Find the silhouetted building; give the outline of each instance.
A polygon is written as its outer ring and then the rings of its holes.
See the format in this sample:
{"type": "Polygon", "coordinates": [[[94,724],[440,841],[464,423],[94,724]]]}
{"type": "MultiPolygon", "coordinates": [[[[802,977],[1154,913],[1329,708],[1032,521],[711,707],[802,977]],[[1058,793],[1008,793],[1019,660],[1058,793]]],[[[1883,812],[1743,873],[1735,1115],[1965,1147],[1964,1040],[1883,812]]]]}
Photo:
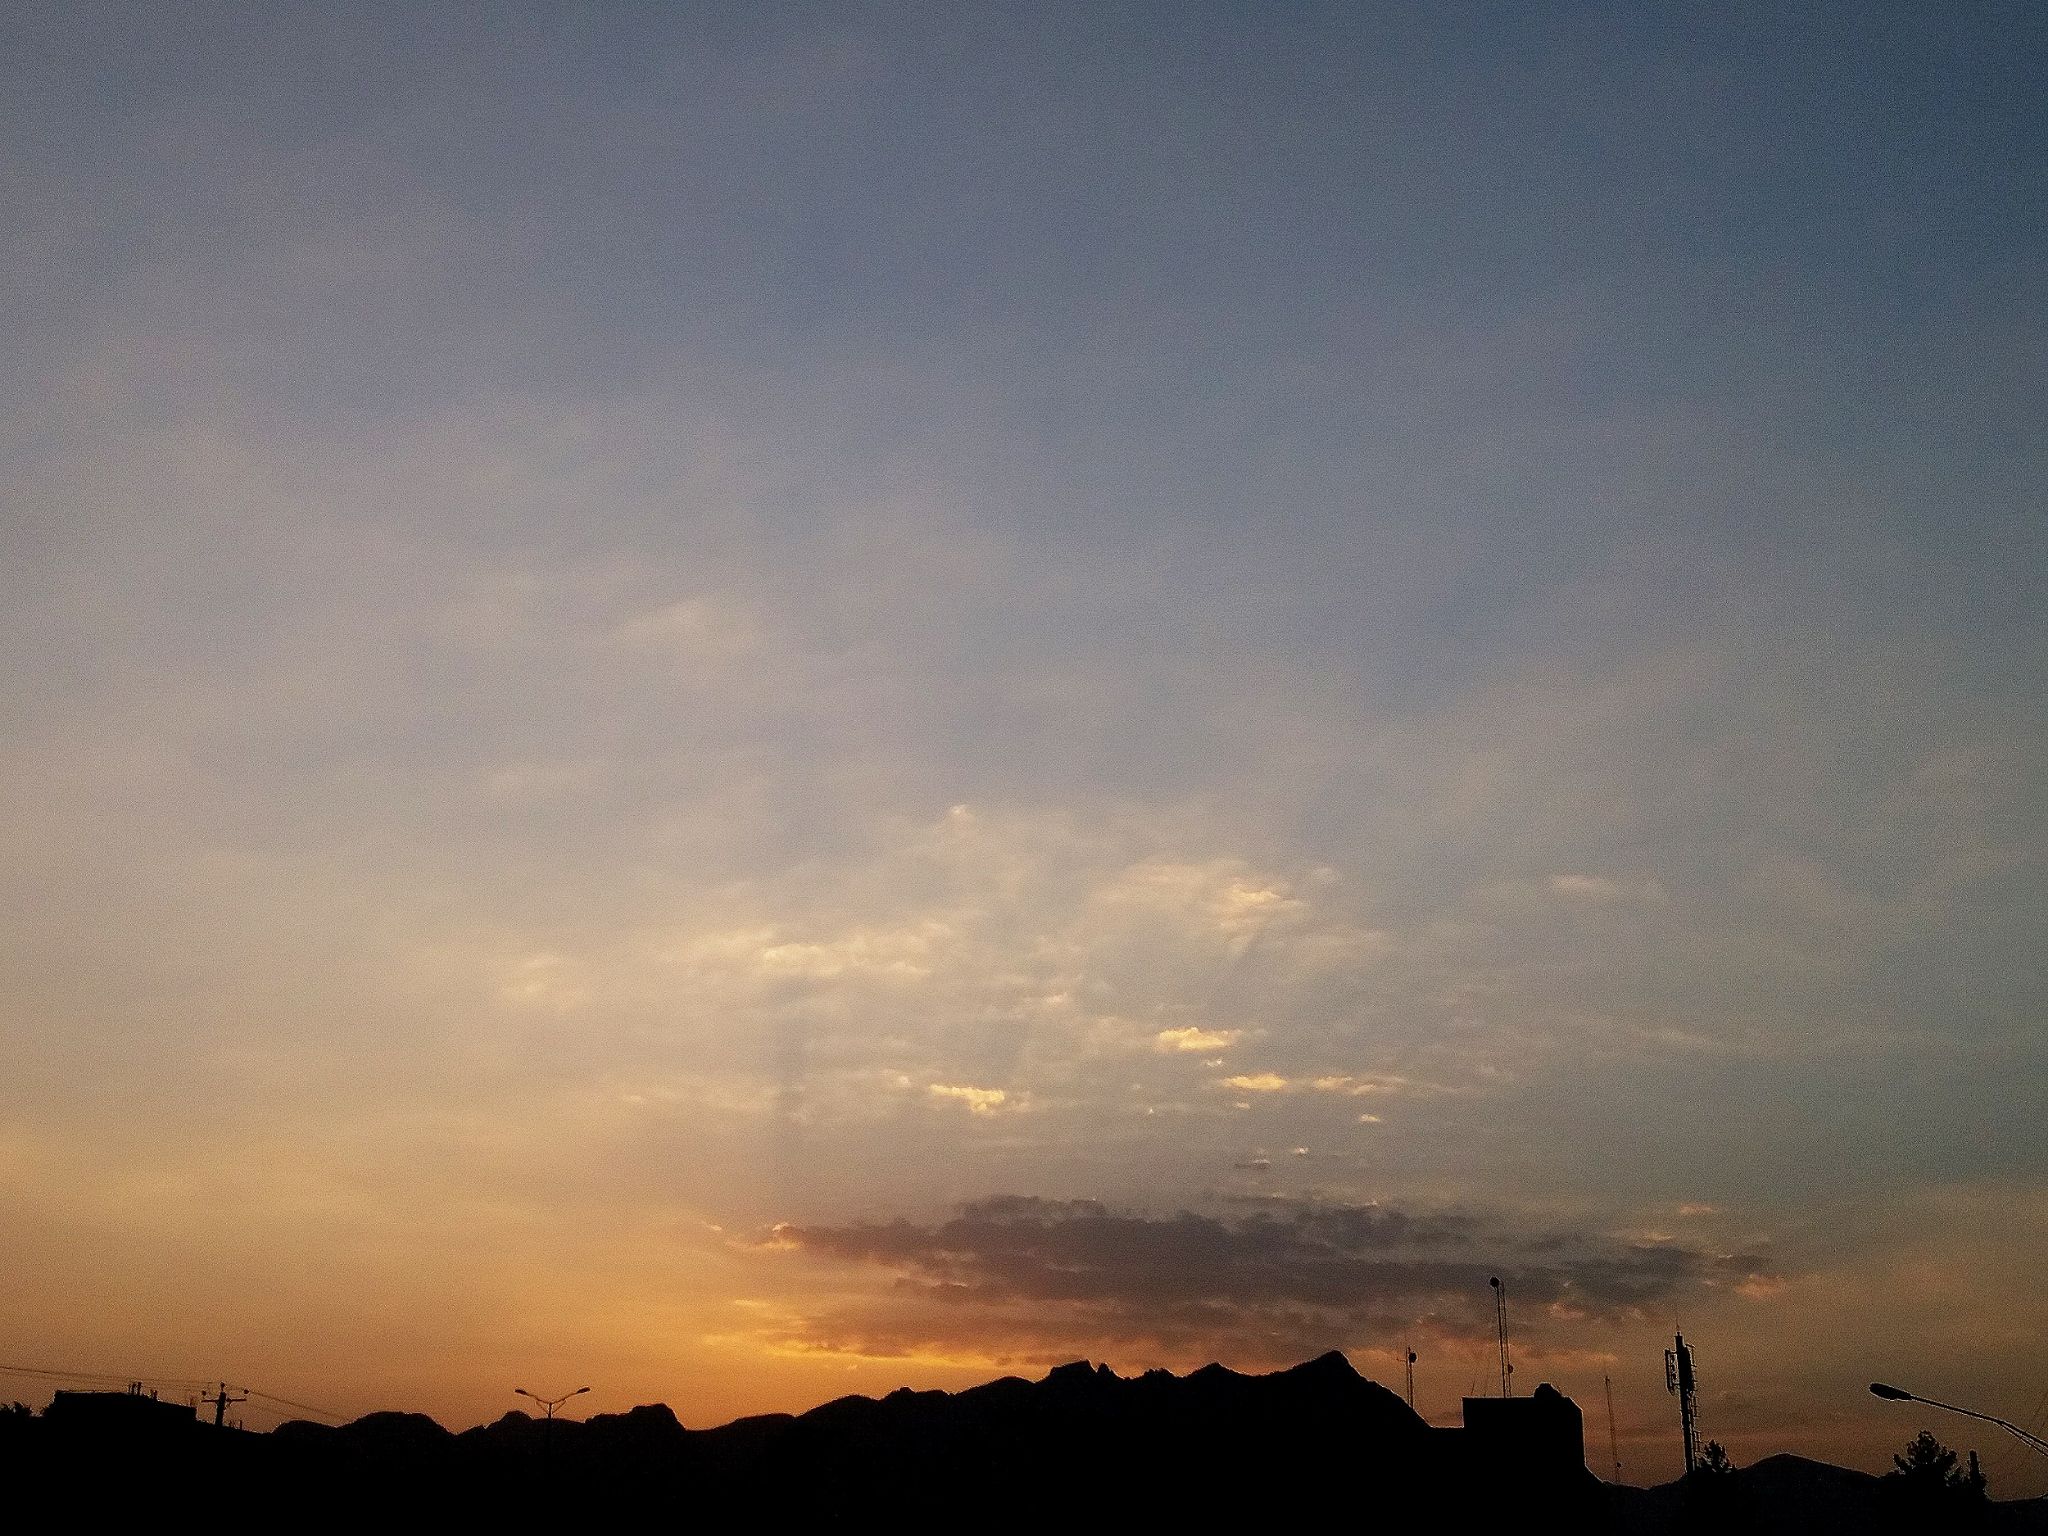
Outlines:
{"type": "Polygon", "coordinates": [[[1464,1431],[1472,1455],[1491,1458],[1527,1457],[1547,1466],[1579,1468],[1584,1466],[1582,1415],[1575,1402],[1547,1383],[1539,1385],[1532,1396],[1523,1398],[1469,1397],[1463,1400],[1464,1431]]]}
{"type": "Polygon", "coordinates": [[[1545,1382],[1526,1398],[1468,1397],[1463,1400],[1463,1428],[1433,1430],[1447,1466],[1455,1472],[1536,1493],[1555,1494],[1574,1488],[1590,1489],[1597,1481],[1585,1465],[1582,1415],[1575,1402],[1545,1382]]]}
{"type": "Polygon", "coordinates": [[[43,1417],[65,1429],[100,1433],[126,1433],[178,1428],[196,1423],[196,1410],[191,1404],[162,1401],[137,1385],[125,1391],[57,1391],[43,1417]]]}

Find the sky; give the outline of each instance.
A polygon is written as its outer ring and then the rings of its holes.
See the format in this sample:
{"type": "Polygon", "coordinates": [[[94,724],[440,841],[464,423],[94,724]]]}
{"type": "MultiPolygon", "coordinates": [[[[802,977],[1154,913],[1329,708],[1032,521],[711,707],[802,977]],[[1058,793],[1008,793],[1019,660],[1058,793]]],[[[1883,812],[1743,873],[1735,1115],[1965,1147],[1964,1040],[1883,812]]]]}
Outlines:
{"type": "Polygon", "coordinates": [[[2041,1426],[2048,1329],[2036,1267],[2048,1240],[2044,431],[2048,14],[2033,5],[1655,8],[1591,5],[118,6],[27,3],[0,21],[0,1052],[0,1364],[246,1383],[342,1413],[413,1407],[459,1427],[587,1382],[593,1412],[662,1400],[693,1426],[903,1385],[954,1387],[1086,1356],[1119,1368],[1279,1367],[1335,1347],[1394,1385],[1409,1347],[1427,1417],[1497,1385],[1490,1275],[1506,1280],[1517,1381],[1575,1395],[1604,1473],[1606,1379],[1628,1481],[1679,1469],[1661,1353],[1679,1326],[1698,1352],[1703,1430],[1743,1462],[1783,1449],[1877,1469],[1922,1426],[1983,1451],[1995,1494],[2048,1487],[2021,1447],[1867,1395],[1872,1378],[2041,1426]]]}

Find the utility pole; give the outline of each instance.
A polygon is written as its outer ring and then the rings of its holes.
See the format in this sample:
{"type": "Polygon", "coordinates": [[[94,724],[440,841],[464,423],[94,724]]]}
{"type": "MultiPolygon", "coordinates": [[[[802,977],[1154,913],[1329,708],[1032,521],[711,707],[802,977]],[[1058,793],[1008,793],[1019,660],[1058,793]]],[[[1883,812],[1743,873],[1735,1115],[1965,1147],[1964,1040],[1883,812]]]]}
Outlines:
{"type": "Polygon", "coordinates": [[[239,1403],[245,1401],[248,1395],[246,1390],[231,1395],[228,1385],[222,1381],[214,1395],[207,1399],[214,1405],[215,1414],[214,1423],[217,1428],[224,1426],[225,1410],[231,1403],[239,1403]]]}
{"type": "Polygon", "coordinates": [[[1490,1278],[1490,1285],[1495,1294],[1499,1360],[1500,1395],[1504,1399],[1512,1395],[1511,1377],[1513,1369],[1509,1350],[1506,1293],[1502,1280],[1498,1276],[1490,1278]]]}
{"type": "Polygon", "coordinates": [[[1414,1406],[1415,1384],[1415,1366],[1418,1356],[1411,1348],[1405,1351],[1405,1392],[1407,1404],[1412,1410],[1414,1406]]]}
{"type": "Polygon", "coordinates": [[[1610,1432],[1610,1449],[1614,1472],[1614,1480],[1617,1485],[1621,1482],[1622,1463],[1619,1456],[1612,1391],[1611,1375],[1603,1373],[1603,1383],[1605,1392],[1608,1424],[1610,1432]]]}

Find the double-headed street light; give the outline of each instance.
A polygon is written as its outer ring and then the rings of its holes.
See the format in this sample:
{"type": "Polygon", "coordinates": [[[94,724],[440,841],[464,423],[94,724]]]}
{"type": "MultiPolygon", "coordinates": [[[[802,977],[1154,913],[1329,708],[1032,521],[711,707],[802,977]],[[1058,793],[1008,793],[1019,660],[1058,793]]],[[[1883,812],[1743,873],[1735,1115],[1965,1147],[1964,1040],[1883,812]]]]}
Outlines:
{"type": "Polygon", "coordinates": [[[2008,1421],[1992,1415],[1927,1398],[1888,1384],[1874,1382],[1869,1385],[1869,1390],[1873,1395],[1888,1401],[1915,1402],[1992,1423],[2006,1430],[2038,1453],[2048,1456],[2048,1442],[2008,1421]]]}
{"type": "Polygon", "coordinates": [[[555,1410],[572,1398],[591,1390],[586,1386],[551,1399],[542,1397],[523,1388],[515,1388],[515,1394],[526,1396],[544,1409],[544,1450],[550,1462],[552,1457],[552,1426],[555,1410]]]}
{"type": "Polygon", "coordinates": [[[551,1399],[544,1398],[523,1388],[515,1388],[515,1394],[525,1396],[534,1401],[543,1408],[545,1419],[551,1422],[557,1408],[575,1396],[591,1391],[588,1385],[551,1399]]]}

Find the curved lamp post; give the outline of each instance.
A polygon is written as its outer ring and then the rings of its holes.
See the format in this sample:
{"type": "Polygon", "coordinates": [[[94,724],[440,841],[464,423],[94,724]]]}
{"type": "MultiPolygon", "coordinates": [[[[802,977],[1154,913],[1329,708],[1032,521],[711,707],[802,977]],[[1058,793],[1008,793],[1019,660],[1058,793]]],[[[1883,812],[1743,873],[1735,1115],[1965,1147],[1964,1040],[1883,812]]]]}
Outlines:
{"type": "Polygon", "coordinates": [[[1994,1424],[2006,1430],[2038,1453],[2048,1456],[2048,1442],[1999,1417],[1921,1396],[1889,1384],[1872,1382],[1868,1390],[1875,1396],[1888,1401],[1916,1402],[1994,1424]]]}
{"type": "Polygon", "coordinates": [[[591,1391],[587,1385],[552,1399],[544,1398],[523,1388],[515,1388],[515,1395],[525,1396],[534,1401],[543,1408],[546,1420],[552,1421],[555,1410],[573,1397],[591,1391]]]}
{"type": "Polygon", "coordinates": [[[590,1391],[588,1385],[554,1398],[544,1398],[523,1388],[515,1388],[515,1395],[526,1396],[544,1409],[544,1447],[546,1455],[551,1459],[552,1451],[552,1423],[556,1409],[574,1397],[590,1391]]]}

